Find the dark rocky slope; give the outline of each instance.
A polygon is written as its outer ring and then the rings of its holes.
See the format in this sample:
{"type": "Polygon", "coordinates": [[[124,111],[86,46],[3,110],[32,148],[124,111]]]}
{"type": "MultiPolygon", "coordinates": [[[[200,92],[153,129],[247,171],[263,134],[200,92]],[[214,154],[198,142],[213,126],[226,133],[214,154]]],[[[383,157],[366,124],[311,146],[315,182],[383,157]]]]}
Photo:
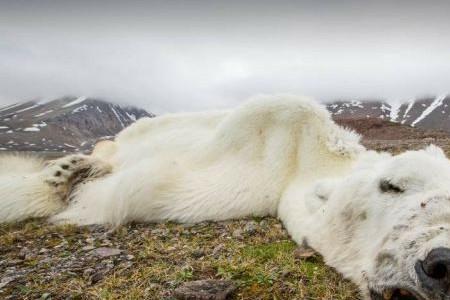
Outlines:
{"type": "Polygon", "coordinates": [[[97,140],[112,138],[120,131],[138,119],[144,117],[154,116],[142,109],[117,105],[98,99],[65,97],[44,103],[33,101],[11,105],[0,109],[0,149],[4,151],[31,151],[64,152],[89,151],[97,140]]]}

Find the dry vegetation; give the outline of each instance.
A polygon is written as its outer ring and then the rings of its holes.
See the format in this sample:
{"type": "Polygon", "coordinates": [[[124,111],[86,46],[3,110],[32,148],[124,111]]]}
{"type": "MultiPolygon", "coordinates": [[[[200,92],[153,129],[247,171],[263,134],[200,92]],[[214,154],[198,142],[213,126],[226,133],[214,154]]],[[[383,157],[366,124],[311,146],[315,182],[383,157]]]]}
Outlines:
{"type": "MultiPolygon", "coordinates": [[[[113,231],[101,226],[77,227],[48,225],[42,220],[32,220],[12,225],[0,225],[0,299],[173,299],[173,291],[185,282],[201,279],[230,279],[237,285],[234,299],[359,299],[355,286],[341,278],[336,272],[325,265],[320,257],[298,258],[296,247],[278,221],[272,218],[266,218],[214,223],[204,223],[190,226],[175,224],[133,224],[121,227],[113,231]]],[[[346,122],[346,126],[358,128],[365,136],[364,143],[372,148],[397,152],[435,142],[449,151],[449,139],[441,133],[419,132],[408,127],[377,122],[370,123],[346,122]]]]}
{"type": "Polygon", "coordinates": [[[185,281],[201,279],[232,279],[238,287],[234,296],[238,299],[357,299],[355,287],[343,279],[334,271],[324,265],[320,257],[301,259],[295,255],[296,247],[278,221],[270,218],[214,223],[203,223],[190,226],[175,224],[133,224],[111,231],[101,226],[78,227],[70,226],[50,226],[37,219],[14,225],[0,225],[0,277],[4,284],[5,277],[12,281],[3,286],[0,293],[2,299],[168,299],[172,299],[172,291],[185,281]]]}

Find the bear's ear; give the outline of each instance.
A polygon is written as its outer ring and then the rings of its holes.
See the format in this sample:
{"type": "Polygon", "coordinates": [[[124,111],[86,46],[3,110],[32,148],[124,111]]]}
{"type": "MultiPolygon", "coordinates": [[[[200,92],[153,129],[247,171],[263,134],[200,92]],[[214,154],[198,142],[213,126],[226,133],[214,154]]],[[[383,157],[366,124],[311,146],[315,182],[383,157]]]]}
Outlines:
{"type": "Polygon", "coordinates": [[[443,150],[439,147],[435,145],[431,144],[425,148],[424,151],[426,153],[434,157],[447,158],[443,150]]]}

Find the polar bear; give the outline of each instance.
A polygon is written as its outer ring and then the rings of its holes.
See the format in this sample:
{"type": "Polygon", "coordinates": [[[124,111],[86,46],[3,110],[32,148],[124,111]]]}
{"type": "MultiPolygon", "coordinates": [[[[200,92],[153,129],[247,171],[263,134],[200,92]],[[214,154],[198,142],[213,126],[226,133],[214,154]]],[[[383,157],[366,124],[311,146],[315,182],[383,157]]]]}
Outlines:
{"type": "Polygon", "coordinates": [[[168,115],[150,119],[142,119],[119,133],[114,141],[104,141],[95,148],[92,155],[71,155],[46,163],[37,159],[6,156],[0,158],[0,222],[10,222],[32,217],[48,217],[51,222],[80,224],[106,224],[117,225],[131,221],[146,222],[172,221],[193,223],[208,220],[224,220],[252,216],[278,216],[296,243],[305,243],[323,255],[328,264],[359,285],[363,299],[407,300],[450,299],[450,162],[439,147],[431,146],[421,151],[409,151],[396,156],[366,150],[359,142],[358,135],[335,124],[322,106],[307,98],[281,95],[257,97],[234,110],[168,115]]]}

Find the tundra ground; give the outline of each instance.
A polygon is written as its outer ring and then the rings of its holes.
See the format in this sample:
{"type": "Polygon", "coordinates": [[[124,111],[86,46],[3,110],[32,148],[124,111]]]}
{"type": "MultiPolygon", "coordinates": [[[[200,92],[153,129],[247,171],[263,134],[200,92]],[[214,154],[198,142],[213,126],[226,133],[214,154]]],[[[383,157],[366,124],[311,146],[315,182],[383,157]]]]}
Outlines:
{"type": "Polygon", "coordinates": [[[101,226],[80,227],[46,225],[43,221],[33,220],[14,225],[1,225],[0,230],[0,287],[0,299],[34,299],[38,298],[67,299],[172,299],[172,291],[184,282],[201,279],[231,279],[238,287],[234,296],[238,299],[357,299],[355,287],[343,279],[334,271],[324,265],[320,257],[300,258],[296,253],[296,246],[276,219],[266,218],[216,223],[203,223],[190,226],[175,224],[133,224],[111,231],[101,226]]]}

